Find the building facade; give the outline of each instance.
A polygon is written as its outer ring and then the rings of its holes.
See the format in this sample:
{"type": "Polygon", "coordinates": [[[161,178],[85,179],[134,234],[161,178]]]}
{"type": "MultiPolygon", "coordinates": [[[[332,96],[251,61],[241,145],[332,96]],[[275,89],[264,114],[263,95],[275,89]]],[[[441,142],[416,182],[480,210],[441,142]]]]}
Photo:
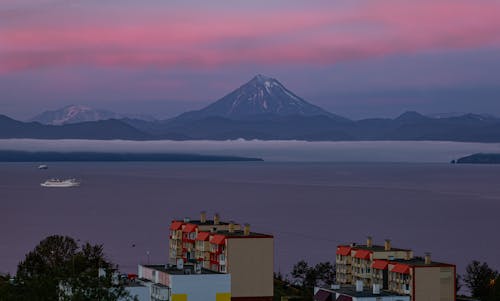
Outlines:
{"type": "Polygon", "coordinates": [[[388,292],[409,296],[411,301],[423,300],[428,301],[454,301],[456,297],[456,269],[455,265],[437,262],[433,262],[429,253],[424,257],[414,257],[412,250],[392,248],[388,239],[383,246],[373,245],[372,238],[368,237],[366,245],[342,245],[337,247],[336,260],[337,282],[344,286],[360,283],[365,287],[378,287],[388,292]]]}
{"type": "Polygon", "coordinates": [[[373,265],[376,260],[384,260],[409,259],[413,258],[413,251],[405,249],[392,248],[390,240],[386,240],[383,246],[381,245],[374,245],[371,237],[368,237],[365,245],[359,245],[355,244],[338,246],[336,253],[336,264],[337,280],[339,284],[354,284],[357,280],[361,280],[365,286],[371,286],[373,283],[373,265]]]}
{"type": "Polygon", "coordinates": [[[170,230],[170,246],[169,263],[181,261],[187,265],[199,265],[207,270],[231,275],[231,300],[236,301],[240,300],[249,301],[272,301],[273,293],[274,249],[274,236],[266,234],[252,232],[249,225],[242,226],[233,222],[222,222],[218,214],[215,215],[213,220],[206,219],[206,214],[202,212],[200,220],[193,221],[189,219],[171,221],[170,230]]]}
{"type": "Polygon", "coordinates": [[[231,275],[227,274],[219,273],[200,268],[196,269],[191,266],[186,266],[180,264],[175,266],[169,265],[165,266],[159,265],[139,265],[138,270],[138,276],[144,285],[151,283],[153,288],[159,291],[151,290],[151,301],[169,300],[170,301],[231,301],[231,275]]]}
{"type": "Polygon", "coordinates": [[[199,220],[192,220],[189,218],[185,218],[182,220],[173,220],[170,226],[169,245],[169,264],[177,264],[177,259],[182,258],[186,262],[196,262],[195,258],[197,233],[202,232],[207,232],[228,231],[230,226],[235,230],[240,230],[241,226],[238,224],[221,221],[219,214],[215,214],[212,220],[207,219],[205,212],[201,212],[199,220]]]}

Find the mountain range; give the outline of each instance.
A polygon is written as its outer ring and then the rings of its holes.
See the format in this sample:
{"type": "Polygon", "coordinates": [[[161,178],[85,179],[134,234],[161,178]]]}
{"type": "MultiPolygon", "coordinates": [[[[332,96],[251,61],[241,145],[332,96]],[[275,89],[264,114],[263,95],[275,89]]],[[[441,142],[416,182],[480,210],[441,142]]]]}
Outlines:
{"type": "Polygon", "coordinates": [[[22,122],[0,115],[0,138],[79,139],[108,139],[153,140],[167,139],[178,140],[193,140],[200,139],[221,140],[242,138],[247,139],[278,140],[340,141],[373,140],[429,140],[481,142],[500,142],[500,119],[490,115],[468,114],[440,114],[436,116],[425,116],[416,112],[406,112],[395,119],[381,118],[373,118],[354,121],[332,113],[308,102],[292,92],[277,80],[263,75],[257,75],[248,82],[215,102],[199,110],[187,112],[168,120],[156,120],[128,117],[104,110],[96,110],[83,106],[69,106],[60,110],[44,112],[28,122],[22,122]]]}

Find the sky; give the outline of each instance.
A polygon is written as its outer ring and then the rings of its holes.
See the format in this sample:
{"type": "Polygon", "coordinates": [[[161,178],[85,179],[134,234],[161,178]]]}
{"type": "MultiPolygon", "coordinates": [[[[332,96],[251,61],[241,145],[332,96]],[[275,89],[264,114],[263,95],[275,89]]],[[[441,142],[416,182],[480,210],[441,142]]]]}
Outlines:
{"type": "Polygon", "coordinates": [[[172,117],[187,110],[198,109],[220,98],[258,74],[274,77],[302,98],[333,112],[354,119],[373,117],[393,117],[408,110],[414,110],[427,114],[449,112],[470,112],[500,115],[500,1],[492,0],[364,0],[320,0],[312,1],[280,0],[266,1],[174,0],[0,0],[0,113],[19,119],[27,119],[42,111],[72,104],[81,104],[125,114],[148,114],[160,118],[172,117]]]}

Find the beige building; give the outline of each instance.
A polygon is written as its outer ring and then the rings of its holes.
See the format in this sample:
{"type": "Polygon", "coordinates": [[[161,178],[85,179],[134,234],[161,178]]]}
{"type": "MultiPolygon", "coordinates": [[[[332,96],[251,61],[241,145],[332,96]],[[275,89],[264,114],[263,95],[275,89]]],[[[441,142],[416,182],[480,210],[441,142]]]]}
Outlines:
{"type": "Polygon", "coordinates": [[[365,245],[359,245],[355,244],[338,246],[336,253],[336,264],[337,280],[339,284],[354,284],[357,280],[361,280],[365,286],[371,286],[373,283],[373,271],[372,266],[375,260],[409,259],[413,258],[413,251],[406,249],[392,248],[390,240],[386,240],[384,245],[374,245],[371,237],[368,237],[365,245]]]}
{"type": "Polygon", "coordinates": [[[272,235],[251,232],[249,225],[245,225],[243,229],[240,225],[233,222],[222,222],[217,214],[213,220],[207,220],[203,212],[200,220],[192,221],[188,219],[172,221],[170,228],[170,251],[169,260],[172,264],[181,259],[186,265],[193,264],[198,264],[209,270],[220,273],[226,273],[231,275],[231,300],[258,301],[271,301],[273,296],[274,246],[274,239],[272,235]]]}
{"type": "Polygon", "coordinates": [[[454,301],[456,296],[455,280],[456,276],[456,265],[434,262],[432,261],[429,253],[424,258],[414,257],[412,250],[392,248],[390,240],[386,240],[384,246],[373,245],[371,237],[368,237],[366,245],[342,245],[337,247],[336,260],[337,282],[343,285],[350,285],[361,284],[365,287],[378,287],[389,292],[410,296],[411,301],[421,300],[430,301],[454,301]]]}
{"type": "MultiPolygon", "coordinates": [[[[198,232],[211,232],[224,231],[229,229],[230,223],[221,221],[219,214],[215,214],[213,220],[207,219],[206,212],[201,212],[199,220],[192,220],[189,218],[185,218],[182,220],[173,220],[170,226],[169,245],[169,264],[177,264],[177,259],[182,258],[187,262],[194,262],[196,248],[195,247],[196,238],[198,232]]],[[[241,229],[241,225],[232,223],[232,227],[237,230],[241,229]]]]}
{"type": "Polygon", "coordinates": [[[388,263],[388,285],[390,290],[396,292],[410,295],[412,301],[417,300],[453,301],[456,297],[456,289],[455,285],[456,271],[456,267],[450,264],[440,263],[431,261],[429,253],[424,259],[420,258],[416,258],[411,260],[406,260],[392,261],[388,263]]]}

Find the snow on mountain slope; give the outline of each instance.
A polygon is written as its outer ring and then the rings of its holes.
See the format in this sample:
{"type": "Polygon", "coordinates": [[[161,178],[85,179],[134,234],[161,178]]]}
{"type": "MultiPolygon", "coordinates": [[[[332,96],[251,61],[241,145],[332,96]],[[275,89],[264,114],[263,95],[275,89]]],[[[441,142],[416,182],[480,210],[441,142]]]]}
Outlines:
{"type": "Polygon", "coordinates": [[[348,120],[333,114],[304,100],[289,90],[282,84],[278,80],[259,74],[248,82],[219,100],[200,110],[184,113],[178,118],[197,119],[213,116],[218,116],[233,119],[243,119],[263,115],[288,116],[298,115],[301,116],[313,116],[322,115],[341,120],[348,120]]]}
{"type": "Polygon", "coordinates": [[[118,119],[123,117],[116,113],[108,111],[103,110],[99,110],[93,109],[89,107],[81,105],[70,105],[58,110],[46,111],[34,117],[29,121],[34,121],[39,122],[43,124],[58,125],[76,123],[92,121],[104,120],[109,119],[118,119]]]}

